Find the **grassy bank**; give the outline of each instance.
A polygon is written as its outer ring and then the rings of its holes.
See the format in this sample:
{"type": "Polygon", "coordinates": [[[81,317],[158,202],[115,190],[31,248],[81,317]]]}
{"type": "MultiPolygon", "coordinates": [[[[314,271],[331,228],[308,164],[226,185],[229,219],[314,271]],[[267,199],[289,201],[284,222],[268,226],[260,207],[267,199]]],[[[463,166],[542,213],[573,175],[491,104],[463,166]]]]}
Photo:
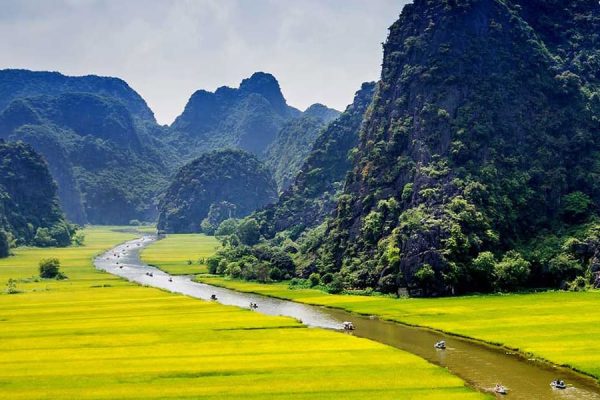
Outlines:
{"type": "Polygon", "coordinates": [[[145,263],[154,265],[171,274],[195,274],[207,272],[206,266],[202,260],[204,260],[215,252],[220,245],[219,241],[212,236],[208,236],[201,234],[170,234],[167,238],[162,239],[151,246],[142,251],[141,256],[145,263]]]}
{"type": "Polygon", "coordinates": [[[557,364],[568,366],[600,379],[600,344],[597,339],[600,334],[600,315],[597,310],[600,305],[600,292],[551,292],[531,294],[489,295],[431,299],[399,299],[373,296],[333,295],[312,289],[290,289],[287,283],[264,284],[234,280],[212,276],[199,276],[199,281],[242,291],[250,292],[307,303],[335,307],[362,314],[377,315],[383,318],[413,325],[424,326],[505,346],[538,356],[557,364]]]}
{"type": "Polygon", "coordinates": [[[94,254],[132,237],[129,233],[116,233],[100,227],[86,230],[86,247],[62,249],[16,249],[15,256],[0,261],[0,280],[19,279],[20,294],[0,294],[0,397],[14,399],[60,399],[251,398],[291,398],[466,399],[484,397],[466,388],[461,380],[415,356],[369,341],[329,331],[305,328],[292,319],[266,316],[246,310],[219,305],[132,284],[94,269],[90,261],[94,254]],[[38,259],[49,256],[59,256],[68,281],[35,281],[38,259]]]}

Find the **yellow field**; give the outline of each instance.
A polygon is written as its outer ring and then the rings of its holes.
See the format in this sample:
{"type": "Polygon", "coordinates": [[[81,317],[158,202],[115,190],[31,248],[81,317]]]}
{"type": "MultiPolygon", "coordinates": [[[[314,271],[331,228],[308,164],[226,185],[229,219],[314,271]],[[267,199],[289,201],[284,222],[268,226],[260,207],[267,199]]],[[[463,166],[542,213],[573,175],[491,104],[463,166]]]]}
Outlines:
{"type": "Polygon", "coordinates": [[[569,366],[600,379],[600,312],[600,292],[551,292],[532,294],[492,295],[428,299],[398,299],[374,296],[333,295],[312,289],[289,289],[288,283],[264,284],[234,280],[212,276],[199,276],[199,281],[232,289],[288,299],[309,304],[322,305],[339,308],[358,313],[379,316],[384,319],[432,328],[505,346],[532,354],[560,365],[569,366]]]}
{"type": "MultiPolygon", "coordinates": [[[[505,346],[535,355],[560,365],[569,366],[600,379],[600,291],[582,292],[551,292],[532,294],[490,295],[431,299],[396,299],[387,297],[342,295],[331,295],[319,290],[307,289],[290,290],[287,283],[264,284],[234,280],[212,276],[199,276],[200,281],[241,291],[252,292],[311,304],[331,306],[362,314],[377,315],[382,318],[409,324],[424,326],[505,346]]],[[[178,238],[169,244],[176,247],[178,238]]],[[[188,243],[189,249],[194,246],[188,243]]]]}
{"type": "Polygon", "coordinates": [[[151,246],[143,250],[141,256],[144,262],[158,267],[168,273],[173,274],[194,274],[207,272],[206,265],[198,260],[205,259],[215,253],[216,249],[221,246],[219,242],[215,237],[201,234],[169,234],[166,238],[160,240],[151,246]]]}
{"type": "Polygon", "coordinates": [[[304,328],[292,319],[266,316],[247,310],[219,305],[132,284],[93,269],[90,257],[103,249],[130,238],[132,234],[111,232],[106,229],[95,228],[87,230],[86,247],[63,249],[17,249],[15,257],[0,260],[0,279],[32,277],[37,274],[37,262],[41,257],[58,256],[62,262],[63,270],[70,279],[65,281],[19,282],[18,287],[24,293],[0,296],[0,399],[172,399],[197,398],[366,399],[476,399],[484,396],[465,387],[461,380],[419,358],[395,349],[348,335],[317,329],[304,328]]]}

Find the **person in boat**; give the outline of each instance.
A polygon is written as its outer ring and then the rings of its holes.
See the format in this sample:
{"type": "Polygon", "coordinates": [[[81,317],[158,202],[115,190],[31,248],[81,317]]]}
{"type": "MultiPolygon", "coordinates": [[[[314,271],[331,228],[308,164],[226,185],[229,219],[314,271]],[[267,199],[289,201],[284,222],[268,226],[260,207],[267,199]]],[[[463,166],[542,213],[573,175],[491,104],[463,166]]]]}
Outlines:
{"type": "Polygon", "coordinates": [[[173,281],[171,277],[169,277],[169,282],[172,282],[173,281]]]}
{"type": "Polygon", "coordinates": [[[210,298],[212,299],[210,300],[217,300],[217,296],[214,294],[212,294],[210,298]]]}

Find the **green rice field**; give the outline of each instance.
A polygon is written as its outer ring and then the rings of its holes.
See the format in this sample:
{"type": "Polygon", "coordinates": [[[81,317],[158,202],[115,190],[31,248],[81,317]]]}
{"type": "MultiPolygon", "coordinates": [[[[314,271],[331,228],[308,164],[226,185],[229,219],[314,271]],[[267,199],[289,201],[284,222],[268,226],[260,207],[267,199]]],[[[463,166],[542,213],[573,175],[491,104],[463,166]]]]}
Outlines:
{"type": "Polygon", "coordinates": [[[194,274],[207,272],[206,266],[203,261],[208,257],[213,254],[220,245],[219,241],[214,237],[201,234],[171,234],[165,238],[158,241],[148,248],[143,250],[141,256],[146,263],[154,265],[168,273],[173,274],[194,274]]]}
{"type": "Polygon", "coordinates": [[[133,284],[94,269],[91,262],[93,255],[135,236],[129,233],[118,233],[106,228],[88,228],[86,232],[86,246],[61,249],[16,248],[15,256],[0,260],[0,282],[5,283],[9,278],[18,279],[19,294],[0,293],[0,398],[5,399],[313,399],[479,399],[485,396],[466,387],[463,382],[446,371],[408,353],[354,336],[318,329],[305,328],[293,319],[265,316],[248,310],[220,305],[133,284]],[[58,256],[68,280],[61,281],[36,279],[38,259],[50,256],[58,256]]]}
{"type": "Polygon", "coordinates": [[[307,303],[339,308],[358,313],[378,316],[385,319],[413,325],[423,326],[504,346],[534,355],[560,365],[568,366],[600,379],[600,312],[600,292],[550,292],[530,294],[490,295],[429,299],[398,299],[377,296],[331,295],[315,289],[290,289],[287,283],[265,284],[233,280],[211,276],[200,276],[197,280],[219,286],[307,303]]]}
{"type": "Polygon", "coordinates": [[[430,299],[399,299],[378,296],[332,295],[316,289],[290,289],[287,283],[264,284],[227,279],[220,277],[203,275],[198,277],[200,281],[241,291],[250,292],[312,304],[329,306],[363,314],[376,315],[382,318],[413,325],[423,326],[492,343],[499,344],[531,354],[558,364],[568,366],[600,379],[600,291],[580,292],[549,292],[528,294],[488,295],[430,299]]]}

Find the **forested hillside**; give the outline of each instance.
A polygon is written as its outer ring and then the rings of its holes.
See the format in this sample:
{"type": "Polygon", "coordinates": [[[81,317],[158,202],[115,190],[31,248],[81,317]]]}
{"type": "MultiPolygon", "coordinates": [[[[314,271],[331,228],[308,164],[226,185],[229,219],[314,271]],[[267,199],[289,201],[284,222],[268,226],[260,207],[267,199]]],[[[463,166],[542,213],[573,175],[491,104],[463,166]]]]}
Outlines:
{"type": "Polygon", "coordinates": [[[288,188],[300,170],[321,130],[328,124],[339,116],[339,112],[329,108],[321,104],[314,104],[308,108],[298,117],[292,119],[285,124],[277,134],[274,140],[267,148],[264,156],[266,165],[271,169],[280,192],[288,188]]]}
{"type": "Polygon", "coordinates": [[[158,229],[173,233],[184,233],[204,231],[210,233],[225,219],[243,217],[259,208],[276,201],[276,185],[268,169],[254,156],[241,150],[228,149],[205,153],[179,170],[160,204],[159,211],[158,229]]]}
{"type": "Polygon", "coordinates": [[[27,142],[44,156],[58,185],[61,202],[69,218],[78,223],[115,224],[128,223],[131,219],[152,220],[156,215],[155,197],[165,186],[171,164],[165,161],[168,150],[155,136],[152,130],[161,130],[153,121],[143,122],[128,109],[120,99],[89,93],[74,92],[51,96],[45,95],[18,98],[12,101],[0,113],[0,137],[27,142]]]}
{"type": "Polygon", "coordinates": [[[192,158],[204,152],[216,149],[231,148],[239,148],[258,155],[262,154],[274,139],[277,133],[289,119],[300,115],[300,111],[287,105],[276,79],[270,74],[258,72],[243,80],[238,88],[220,87],[214,93],[203,90],[196,91],[189,100],[183,112],[171,126],[170,139],[184,157],[192,158]]]}
{"type": "Polygon", "coordinates": [[[306,160],[299,169],[297,176],[289,188],[282,193],[277,203],[255,213],[254,217],[259,223],[263,235],[270,240],[277,233],[291,229],[290,236],[295,239],[308,228],[314,227],[321,224],[334,210],[336,196],[341,192],[346,174],[351,170],[351,150],[358,144],[360,127],[365,113],[372,100],[375,87],[375,83],[364,83],[360,90],[356,92],[354,100],[338,118],[324,129],[313,142],[306,160]]]}
{"type": "Polygon", "coordinates": [[[28,145],[21,143],[8,143],[0,139],[0,206],[0,257],[7,257],[10,246],[21,245],[56,246],[65,246],[70,244],[73,228],[65,221],[64,216],[59,206],[55,184],[44,160],[28,145]]]}
{"type": "MultiPolygon", "coordinates": [[[[296,272],[305,277],[314,272],[345,288],[371,288],[390,293],[406,287],[411,294],[436,295],[473,291],[510,290],[526,287],[579,287],[593,283],[600,268],[596,220],[599,201],[600,125],[599,60],[600,5],[596,1],[573,0],[564,2],[477,0],[434,1],[418,0],[405,7],[400,18],[391,28],[384,50],[381,80],[367,116],[344,190],[337,200],[335,216],[327,224],[299,238],[296,272]]],[[[268,225],[262,232],[269,238],[281,230],[268,225]]]]}

